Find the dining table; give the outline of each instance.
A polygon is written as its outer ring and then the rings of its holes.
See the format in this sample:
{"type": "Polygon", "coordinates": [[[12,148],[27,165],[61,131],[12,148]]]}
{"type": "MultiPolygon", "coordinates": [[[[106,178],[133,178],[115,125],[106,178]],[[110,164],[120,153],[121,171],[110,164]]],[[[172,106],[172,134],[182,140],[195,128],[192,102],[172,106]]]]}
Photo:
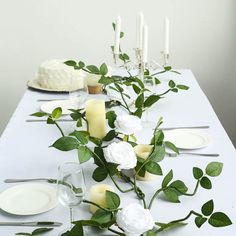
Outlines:
{"type": "MultiPolygon", "coordinates": [[[[164,98],[159,100],[149,111],[149,116],[153,121],[157,122],[159,118],[164,117],[162,127],[201,126],[210,126],[206,129],[198,129],[208,134],[211,138],[209,145],[199,150],[193,150],[193,152],[218,153],[218,157],[187,155],[180,155],[176,157],[166,156],[160,164],[163,172],[163,176],[157,176],[154,180],[147,182],[138,180],[138,184],[146,194],[146,199],[150,199],[154,192],[160,188],[164,176],[172,169],[174,174],[174,179],[180,179],[188,186],[189,192],[193,192],[196,182],[192,173],[193,167],[198,167],[204,170],[208,163],[215,161],[223,163],[223,170],[220,176],[211,179],[212,183],[212,189],[208,190],[200,187],[195,196],[180,196],[180,203],[170,203],[161,195],[157,197],[153,204],[151,211],[153,218],[159,222],[167,222],[185,217],[192,210],[200,212],[203,204],[213,198],[215,211],[223,211],[229,216],[233,224],[227,227],[215,228],[206,223],[199,229],[194,222],[194,217],[189,218],[186,225],[160,233],[159,235],[168,236],[205,236],[209,235],[220,236],[236,236],[236,189],[235,185],[236,175],[236,152],[233,144],[221,123],[208,99],[191,70],[187,69],[181,69],[179,74],[168,72],[159,76],[161,83],[158,87],[158,91],[164,91],[168,86],[168,82],[171,78],[178,84],[183,84],[189,86],[189,90],[169,93],[164,98]]],[[[35,112],[40,111],[40,107],[44,102],[38,99],[52,100],[57,99],[68,99],[68,93],[50,93],[33,90],[27,88],[0,138],[0,193],[9,188],[22,183],[4,183],[5,179],[49,178],[57,179],[59,166],[66,162],[79,162],[76,150],[66,152],[60,151],[50,146],[60,137],[60,133],[55,125],[49,125],[44,122],[25,122],[29,119],[44,119],[29,116],[35,112]]],[[[56,207],[45,213],[27,216],[12,215],[0,209],[0,222],[19,221],[51,221],[64,223],[62,225],[45,234],[54,236],[70,225],[68,208],[58,203],[56,207]]],[[[89,191],[91,186],[98,183],[91,178],[95,166],[92,159],[82,165],[85,177],[86,187],[85,199],[89,199],[89,191]]],[[[33,227],[13,226],[0,226],[0,236],[12,236],[19,232],[32,232],[33,227]]],[[[91,215],[88,204],[82,203],[74,208],[75,220],[89,219],[91,215]]],[[[142,144],[148,144],[152,136],[153,128],[146,127],[136,133],[137,143],[142,144]]],[[[133,192],[127,193],[121,193],[115,188],[121,199],[121,207],[138,200],[133,192]]],[[[77,128],[75,122],[59,122],[66,135],[77,128]]],[[[93,229],[88,229],[87,235],[113,235],[108,231],[99,232],[93,229]]],[[[94,98],[107,99],[106,95],[89,95],[87,99],[94,98]]],[[[102,182],[112,185],[111,179],[107,178],[102,182]]],[[[126,112],[120,108],[113,108],[120,112],[126,112]]],[[[67,116],[62,117],[66,119],[71,117],[67,116]]],[[[56,188],[55,183],[50,185],[56,188]]],[[[220,96],[220,92],[215,96],[220,96]]],[[[124,187],[124,183],[119,183],[124,187]]]]}

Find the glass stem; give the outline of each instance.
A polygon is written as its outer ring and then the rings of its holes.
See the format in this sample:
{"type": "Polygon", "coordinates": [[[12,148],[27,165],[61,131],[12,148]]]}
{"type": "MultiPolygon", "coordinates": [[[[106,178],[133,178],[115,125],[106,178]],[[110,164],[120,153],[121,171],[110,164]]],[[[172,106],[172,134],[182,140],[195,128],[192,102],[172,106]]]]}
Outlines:
{"type": "Polygon", "coordinates": [[[73,208],[72,207],[68,208],[70,209],[70,223],[71,229],[73,226],[72,222],[74,221],[73,208]]]}

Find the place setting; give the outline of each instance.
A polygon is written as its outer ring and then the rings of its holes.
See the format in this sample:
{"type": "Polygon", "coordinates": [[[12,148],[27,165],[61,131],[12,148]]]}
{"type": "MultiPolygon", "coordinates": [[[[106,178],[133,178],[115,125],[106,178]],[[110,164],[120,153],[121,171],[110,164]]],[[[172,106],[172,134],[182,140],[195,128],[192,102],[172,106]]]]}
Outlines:
{"type": "Polygon", "coordinates": [[[203,94],[199,87],[195,94],[189,88],[196,85],[194,78],[185,74],[185,70],[175,70],[170,63],[170,31],[170,20],[167,16],[163,18],[163,49],[160,53],[162,62],[150,57],[150,29],[142,11],[136,14],[136,44],[128,55],[125,41],[126,33],[122,31],[126,22],[118,15],[110,25],[114,36],[113,45],[108,45],[112,57],[109,63],[90,64],[81,59],[58,59],[46,60],[39,65],[35,77],[27,82],[27,86],[30,91],[32,101],[27,108],[31,112],[20,128],[16,123],[7,133],[14,141],[0,143],[0,156],[7,162],[7,157],[12,156],[11,171],[2,169],[0,199],[0,207],[3,219],[0,223],[0,230],[9,228],[16,235],[88,236],[99,235],[137,236],[188,235],[204,235],[217,232],[221,235],[228,235],[225,230],[235,229],[234,204],[226,205],[219,201],[221,192],[228,187],[227,183],[223,186],[218,183],[225,181],[223,171],[230,167],[216,139],[215,123],[206,118],[206,114],[197,110],[202,108],[200,103],[205,100],[199,96],[199,107],[192,107],[189,102],[198,93],[203,94]],[[16,169],[21,168],[23,161],[33,165],[20,176],[14,175],[16,169]],[[186,120],[184,110],[195,116],[196,112],[202,115],[200,119],[186,120]],[[57,166],[57,173],[53,176],[53,172],[40,176],[35,173],[45,173],[43,167],[47,170],[52,166],[57,166]],[[170,104],[164,104],[169,113],[163,117],[162,100],[168,100],[170,104]],[[44,140],[46,136],[53,136],[43,148],[37,141],[44,140]],[[25,143],[25,128],[31,140],[30,145],[25,143]],[[50,133],[46,128],[35,131],[34,126],[50,127],[50,133]],[[177,115],[173,107],[185,107],[177,115]]]}

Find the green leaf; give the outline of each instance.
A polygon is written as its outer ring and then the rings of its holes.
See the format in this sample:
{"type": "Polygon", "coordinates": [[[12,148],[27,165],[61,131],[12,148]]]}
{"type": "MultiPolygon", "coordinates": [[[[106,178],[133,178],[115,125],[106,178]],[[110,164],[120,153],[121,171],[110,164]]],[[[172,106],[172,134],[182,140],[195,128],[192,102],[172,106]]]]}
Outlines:
{"type": "Polygon", "coordinates": [[[197,216],[195,219],[195,223],[198,228],[200,228],[207,220],[207,218],[201,216],[197,216]]]}
{"type": "Polygon", "coordinates": [[[201,210],[203,214],[203,215],[208,216],[210,216],[212,213],[214,209],[214,204],[213,200],[211,200],[207,202],[202,206],[201,210]]]}
{"type": "Polygon", "coordinates": [[[54,144],[50,147],[53,147],[59,150],[64,151],[69,151],[75,149],[77,149],[79,144],[77,140],[75,138],[71,137],[64,136],[64,137],[59,138],[58,140],[54,142],[54,144]]]}
{"type": "Polygon", "coordinates": [[[176,85],[174,81],[172,80],[170,80],[168,84],[170,88],[174,88],[176,85]]]}
{"type": "Polygon", "coordinates": [[[231,225],[232,223],[228,216],[222,212],[216,212],[214,213],[213,213],[210,217],[208,221],[209,224],[215,227],[223,227],[231,225]]]}
{"type": "Polygon", "coordinates": [[[173,178],[173,172],[171,169],[166,176],[164,178],[162,182],[162,188],[168,187],[167,186],[173,178]]]}
{"type": "Polygon", "coordinates": [[[206,189],[211,189],[212,187],[212,185],[210,179],[207,177],[205,176],[201,178],[200,183],[201,186],[206,189]]]}
{"type": "Polygon", "coordinates": [[[82,127],[82,118],[79,118],[76,123],[76,126],[79,127],[77,128],[82,127]]]}
{"type": "Polygon", "coordinates": [[[208,176],[215,177],[220,175],[222,171],[223,167],[223,163],[217,162],[212,162],[208,164],[206,168],[206,173],[208,176]]]}
{"type": "Polygon", "coordinates": [[[116,88],[119,92],[123,92],[124,90],[118,83],[114,83],[114,84],[116,88]]]}
{"type": "Polygon", "coordinates": [[[124,36],[124,32],[120,32],[120,38],[123,38],[124,36]]]}
{"type": "Polygon", "coordinates": [[[19,235],[32,236],[32,234],[30,233],[22,232],[18,232],[20,233],[15,233],[15,235],[19,235]]]}
{"type": "Polygon", "coordinates": [[[149,161],[145,166],[146,171],[152,174],[157,175],[162,175],[162,170],[159,164],[153,161],[149,161]]]}
{"type": "Polygon", "coordinates": [[[168,200],[175,203],[179,203],[179,201],[180,203],[178,194],[174,189],[168,188],[163,191],[163,192],[167,199],[168,200]]]}
{"type": "Polygon", "coordinates": [[[156,233],[155,232],[151,230],[152,231],[148,231],[146,236],[156,236],[156,233]]]}
{"type": "Polygon", "coordinates": [[[61,117],[62,113],[62,108],[60,107],[55,108],[52,112],[52,116],[51,114],[52,118],[57,119],[59,119],[61,117]]]}
{"type": "Polygon", "coordinates": [[[149,155],[150,160],[157,162],[159,162],[163,160],[165,156],[165,147],[163,146],[155,146],[153,151],[150,156],[149,155]]]}
{"type": "Polygon", "coordinates": [[[138,94],[142,91],[141,90],[136,84],[132,84],[133,89],[136,94],[138,94]]]}
{"type": "Polygon", "coordinates": [[[83,61],[79,61],[78,66],[79,64],[79,68],[84,68],[85,67],[85,63],[83,61]]]}
{"type": "Polygon", "coordinates": [[[61,235],[62,236],[84,236],[83,227],[81,223],[79,222],[80,223],[76,223],[71,230],[66,232],[61,235]]]}
{"type": "Polygon", "coordinates": [[[135,170],[138,175],[142,177],[146,176],[145,175],[146,169],[145,171],[145,166],[142,167],[143,163],[142,161],[140,162],[139,160],[136,165],[135,170]]]}
{"type": "Polygon", "coordinates": [[[111,176],[112,176],[118,173],[118,171],[117,166],[120,164],[112,163],[108,162],[106,165],[108,169],[111,176]]]}
{"type": "Polygon", "coordinates": [[[104,166],[103,161],[104,163],[106,162],[104,156],[103,149],[100,147],[95,147],[94,149],[94,153],[97,155],[93,155],[94,161],[95,164],[101,167],[102,167],[104,166]]]}
{"type": "Polygon", "coordinates": [[[99,74],[100,72],[100,70],[94,65],[88,65],[86,68],[93,74],[99,74]]]}
{"type": "Polygon", "coordinates": [[[69,61],[65,61],[64,64],[66,64],[68,66],[73,66],[73,67],[77,65],[77,63],[76,62],[72,60],[67,60],[69,61]]]}
{"type": "Polygon", "coordinates": [[[101,146],[102,144],[102,140],[98,138],[90,136],[89,135],[89,140],[93,143],[98,146],[101,146]]]}
{"type": "Polygon", "coordinates": [[[112,23],[112,26],[114,31],[115,31],[116,25],[113,21],[112,23]]]}
{"type": "Polygon", "coordinates": [[[89,148],[85,146],[79,146],[78,149],[78,157],[81,164],[88,161],[92,156],[92,154],[89,148]]]}
{"type": "Polygon", "coordinates": [[[92,176],[95,181],[100,182],[104,180],[104,178],[105,180],[108,174],[107,171],[104,167],[99,167],[101,166],[97,167],[94,171],[92,176]]]}
{"type": "Polygon", "coordinates": [[[135,104],[136,108],[141,108],[143,106],[144,100],[144,94],[143,93],[139,95],[135,101],[135,104]]]}
{"type": "Polygon", "coordinates": [[[172,90],[171,88],[171,91],[177,93],[178,91],[178,89],[177,88],[173,88],[172,90]]]}
{"type": "Polygon", "coordinates": [[[188,189],[186,185],[185,185],[183,181],[179,180],[177,180],[173,182],[168,186],[171,187],[172,187],[178,190],[178,192],[179,190],[178,195],[183,195],[180,193],[186,193],[188,189]]]}
{"type": "Polygon", "coordinates": [[[106,201],[108,208],[113,209],[117,209],[120,205],[120,200],[119,196],[115,193],[107,190],[106,193],[106,201]]]}
{"type": "Polygon", "coordinates": [[[110,130],[102,140],[105,141],[110,141],[114,139],[117,135],[116,131],[114,130],[110,130]]]}
{"type": "Polygon", "coordinates": [[[203,174],[203,172],[200,168],[196,167],[193,167],[193,174],[194,178],[198,180],[198,179],[202,178],[203,174]]]}
{"type": "Polygon", "coordinates": [[[158,78],[154,78],[155,81],[155,85],[157,85],[161,83],[159,79],[158,78]]]}
{"type": "Polygon", "coordinates": [[[37,112],[32,114],[29,116],[41,117],[49,115],[48,114],[44,112],[37,112]]]}
{"type": "Polygon", "coordinates": [[[108,69],[106,64],[104,62],[100,67],[100,74],[104,76],[108,73],[108,69]]]}
{"type": "Polygon", "coordinates": [[[182,85],[177,85],[177,89],[178,88],[182,90],[188,90],[190,88],[188,86],[182,85]]]}
{"type": "Polygon", "coordinates": [[[179,154],[179,151],[177,147],[172,143],[168,141],[165,142],[166,147],[167,147],[176,153],[179,154]]]}
{"type": "Polygon", "coordinates": [[[50,231],[54,229],[52,228],[37,228],[39,229],[35,229],[32,233],[32,235],[40,235],[50,231]]]}
{"type": "Polygon", "coordinates": [[[112,83],[113,81],[108,77],[104,77],[106,76],[102,75],[98,82],[99,83],[104,85],[108,85],[112,83]]]}
{"type": "Polygon", "coordinates": [[[101,209],[98,209],[93,215],[91,218],[91,220],[93,220],[101,224],[104,223],[110,222],[112,218],[112,213],[110,212],[105,211],[101,209]]]}
{"type": "Polygon", "coordinates": [[[150,107],[160,99],[160,96],[156,95],[152,95],[150,96],[146,99],[144,103],[144,107],[150,107]]]}
{"type": "Polygon", "coordinates": [[[169,71],[173,68],[170,66],[166,66],[164,67],[165,71],[169,71]]]}
{"type": "Polygon", "coordinates": [[[114,123],[117,117],[116,113],[113,111],[108,111],[106,114],[106,119],[108,119],[108,123],[111,128],[115,128],[115,127],[114,123]]]}
{"type": "Polygon", "coordinates": [[[88,139],[89,135],[88,133],[83,131],[78,131],[77,130],[73,131],[70,135],[71,136],[77,137],[76,138],[80,143],[84,145],[88,143],[88,139]]]}
{"type": "Polygon", "coordinates": [[[134,115],[140,118],[142,117],[142,108],[138,108],[134,113],[134,115]]]}
{"type": "Polygon", "coordinates": [[[47,124],[55,124],[55,122],[51,116],[50,115],[47,119],[47,124]]]}

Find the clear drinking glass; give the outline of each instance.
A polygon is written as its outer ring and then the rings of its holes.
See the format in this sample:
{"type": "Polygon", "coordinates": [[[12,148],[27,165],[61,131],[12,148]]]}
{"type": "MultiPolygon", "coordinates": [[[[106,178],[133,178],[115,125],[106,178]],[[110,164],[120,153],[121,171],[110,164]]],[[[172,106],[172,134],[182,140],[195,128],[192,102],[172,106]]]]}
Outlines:
{"type": "Polygon", "coordinates": [[[69,92],[69,98],[72,104],[78,109],[82,107],[83,107],[84,104],[87,98],[88,94],[88,89],[87,84],[85,78],[80,78],[82,79],[78,81],[78,79],[73,77],[71,79],[71,86],[72,88],[76,86],[79,88],[75,90],[69,92]],[[80,83],[79,85],[77,84],[80,83]]]}
{"type": "MultiPolygon", "coordinates": [[[[155,124],[156,123],[151,120],[150,109],[152,108],[148,107],[145,111],[143,115],[144,117],[143,122],[143,126],[149,128],[153,127],[155,124]]],[[[149,90],[151,92],[146,91],[145,93],[146,97],[150,96],[154,91],[154,85],[155,87],[153,79],[145,78],[144,78],[143,82],[145,86],[145,88],[149,90]]]]}
{"type": "Polygon", "coordinates": [[[83,171],[80,164],[72,162],[62,164],[59,168],[59,173],[57,183],[57,192],[59,201],[62,205],[67,206],[70,210],[70,223],[71,223],[70,228],[65,230],[58,235],[61,235],[72,228],[73,226],[71,222],[73,222],[74,221],[73,216],[73,208],[81,203],[85,194],[86,189],[85,184],[84,178],[83,171]]]}

